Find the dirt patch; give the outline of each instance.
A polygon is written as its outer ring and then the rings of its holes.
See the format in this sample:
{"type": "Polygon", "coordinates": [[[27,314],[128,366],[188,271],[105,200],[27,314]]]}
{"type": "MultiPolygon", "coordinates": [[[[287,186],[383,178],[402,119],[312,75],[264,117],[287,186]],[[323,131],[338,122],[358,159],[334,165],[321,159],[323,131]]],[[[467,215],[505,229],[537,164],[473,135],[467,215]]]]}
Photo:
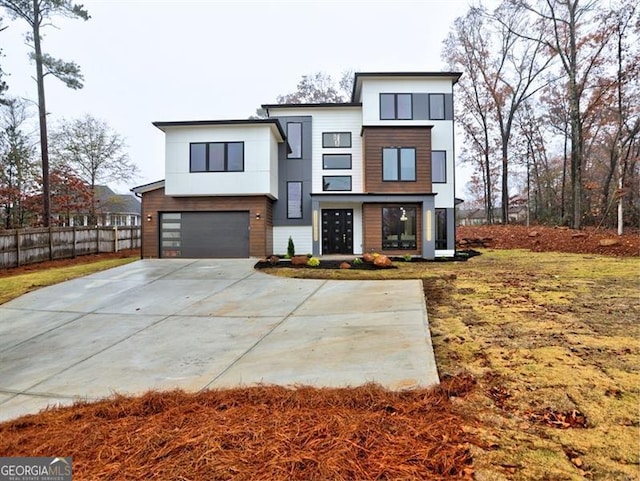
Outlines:
{"type": "Polygon", "coordinates": [[[138,398],[118,397],[111,400],[50,410],[0,425],[0,456],[48,456],[56,452],[73,457],[74,480],[115,479],[182,479],[186,480],[229,479],[240,480],[385,479],[472,480],[471,454],[460,416],[453,408],[451,398],[466,395],[474,389],[474,379],[468,376],[456,376],[435,389],[394,392],[372,385],[349,389],[258,387],[187,394],[183,392],[150,393],[138,398]]]}
{"type": "Polygon", "coordinates": [[[5,277],[15,276],[36,271],[54,268],[72,266],[91,263],[102,260],[127,258],[136,256],[140,256],[140,249],[129,249],[123,250],[116,253],[107,253],[83,255],[75,258],[59,259],[30,264],[24,266],[0,269],[0,278],[5,277]]]}
{"type": "Polygon", "coordinates": [[[500,249],[527,249],[537,252],[561,252],[598,254],[627,257],[632,256],[640,256],[640,233],[636,230],[628,230],[623,236],[618,236],[616,232],[612,230],[588,228],[577,231],[562,227],[533,226],[528,228],[520,225],[492,225],[490,226],[458,226],[456,234],[459,247],[467,247],[482,246],[500,249]]]}

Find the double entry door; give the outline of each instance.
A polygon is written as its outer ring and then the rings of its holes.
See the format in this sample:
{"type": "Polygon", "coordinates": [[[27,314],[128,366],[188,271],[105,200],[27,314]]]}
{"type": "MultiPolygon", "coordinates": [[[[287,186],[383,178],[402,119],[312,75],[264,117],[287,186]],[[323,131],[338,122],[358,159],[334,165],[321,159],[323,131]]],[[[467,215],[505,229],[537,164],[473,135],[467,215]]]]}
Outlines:
{"type": "Polygon", "coordinates": [[[324,255],[331,254],[353,254],[353,209],[322,209],[322,252],[324,255]]]}

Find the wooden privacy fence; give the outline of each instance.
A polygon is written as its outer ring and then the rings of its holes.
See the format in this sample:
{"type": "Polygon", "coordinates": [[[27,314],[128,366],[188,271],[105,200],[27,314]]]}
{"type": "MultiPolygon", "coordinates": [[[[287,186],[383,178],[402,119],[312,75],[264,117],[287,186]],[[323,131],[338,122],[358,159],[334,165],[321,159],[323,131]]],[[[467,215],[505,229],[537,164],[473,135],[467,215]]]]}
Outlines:
{"type": "Polygon", "coordinates": [[[120,250],[140,248],[141,240],[141,227],[97,227],[68,227],[32,228],[0,231],[0,268],[14,267],[48,260],[70,258],[83,255],[110,252],[116,252],[120,250]]]}

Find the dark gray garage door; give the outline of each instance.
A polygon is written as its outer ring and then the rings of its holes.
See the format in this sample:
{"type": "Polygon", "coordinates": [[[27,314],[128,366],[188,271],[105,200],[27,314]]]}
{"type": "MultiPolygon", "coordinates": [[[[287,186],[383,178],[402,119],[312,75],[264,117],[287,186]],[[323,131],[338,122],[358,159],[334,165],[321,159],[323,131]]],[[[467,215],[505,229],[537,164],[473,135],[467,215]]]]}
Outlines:
{"type": "Polygon", "coordinates": [[[162,218],[161,239],[162,257],[213,258],[236,258],[249,257],[249,212],[183,212],[181,213],[163,213],[162,218]]]}

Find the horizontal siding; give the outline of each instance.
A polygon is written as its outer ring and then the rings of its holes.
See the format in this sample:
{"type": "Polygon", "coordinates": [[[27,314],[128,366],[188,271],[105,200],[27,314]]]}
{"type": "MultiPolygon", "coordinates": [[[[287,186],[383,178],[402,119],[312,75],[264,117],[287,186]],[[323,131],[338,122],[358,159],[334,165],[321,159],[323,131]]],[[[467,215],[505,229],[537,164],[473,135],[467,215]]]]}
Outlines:
{"type": "Polygon", "coordinates": [[[142,257],[147,258],[159,258],[159,214],[163,212],[224,211],[249,211],[250,226],[249,249],[249,255],[253,257],[262,257],[271,253],[273,245],[272,216],[272,201],[265,196],[227,197],[176,197],[166,196],[163,188],[143,193],[142,202],[142,230],[142,257]],[[256,219],[259,212],[261,219],[256,219]],[[152,221],[146,220],[149,215],[152,221]]]}
{"type": "Polygon", "coordinates": [[[273,228],[273,253],[279,255],[283,255],[287,253],[287,249],[289,236],[291,236],[294,243],[296,254],[304,255],[312,252],[312,226],[283,226],[279,227],[277,226],[273,228]]]}
{"type": "Polygon", "coordinates": [[[369,128],[365,127],[363,135],[364,143],[365,169],[365,188],[367,192],[382,193],[432,193],[431,176],[431,129],[427,127],[406,128],[394,128],[390,127],[378,128],[369,128]],[[386,182],[382,180],[382,151],[383,147],[416,147],[416,182],[386,182]]]}

